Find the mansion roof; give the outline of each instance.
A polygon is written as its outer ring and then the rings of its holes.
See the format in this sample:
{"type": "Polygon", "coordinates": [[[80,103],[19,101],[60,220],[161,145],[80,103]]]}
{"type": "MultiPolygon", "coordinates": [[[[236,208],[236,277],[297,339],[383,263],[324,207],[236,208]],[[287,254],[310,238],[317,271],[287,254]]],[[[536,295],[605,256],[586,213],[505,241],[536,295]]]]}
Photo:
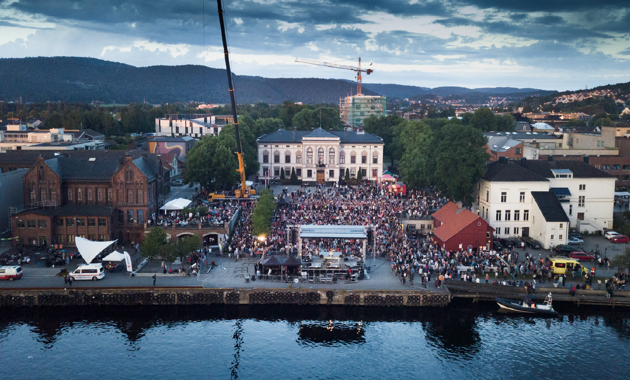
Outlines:
{"type": "Polygon", "coordinates": [[[261,136],[257,139],[258,143],[302,143],[304,138],[309,139],[311,138],[316,139],[322,138],[331,139],[338,139],[341,144],[356,143],[383,144],[382,138],[372,134],[364,132],[340,131],[326,131],[320,127],[312,131],[292,131],[281,129],[275,132],[261,136]]]}
{"type": "Polygon", "coordinates": [[[533,182],[548,181],[548,178],[554,178],[554,171],[563,170],[570,170],[573,178],[614,178],[614,176],[593,167],[581,161],[557,160],[559,161],[537,160],[532,160],[522,159],[518,160],[495,161],[487,165],[487,171],[483,177],[486,181],[507,182],[533,182]]]}

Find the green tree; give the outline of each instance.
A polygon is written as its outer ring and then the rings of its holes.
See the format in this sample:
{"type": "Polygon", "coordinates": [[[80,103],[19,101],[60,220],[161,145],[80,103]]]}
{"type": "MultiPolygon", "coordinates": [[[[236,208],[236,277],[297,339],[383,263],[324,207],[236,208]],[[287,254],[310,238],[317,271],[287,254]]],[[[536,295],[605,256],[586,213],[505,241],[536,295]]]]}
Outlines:
{"type": "Polygon", "coordinates": [[[601,127],[602,126],[611,126],[613,125],[613,121],[608,117],[602,117],[604,118],[600,118],[595,122],[595,126],[601,127]]]}
{"type": "Polygon", "coordinates": [[[294,166],[291,171],[290,182],[292,185],[296,185],[299,184],[299,181],[295,171],[295,170],[294,166]]]}
{"type": "Polygon", "coordinates": [[[140,251],[143,257],[150,259],[152,259],[160,255],[165,252],[165,242],[167,238],[167,233],[160,227],[156,226],[151,228],[140,247],[140,251]]]}
{"type": "Polygon", "coordinates": [[[278,118],[264,118],[262,119],[257,119],[254,123],[251,128],[253,135],[257,138],[265,134],[269,134],[274,132],[278,130],[283,125],[283,121],[278,118]]]}
{"type": "Polygon", "coordinates": [[[625,271],[626,270],[630,270],[630,248],[626,248],[623,254],[618,254],[615,258],[611,260],[611,267],[616,268],[621,272],[625,271]]]}
{"type": "Polygon", "coordinates": [[[282,105],[282,107],[279,114],[279,118],[283,121],[283,124],[287,130],[292,127],[292,121],[294,116],[304,108],[304,106],[298,105],[291,101],[285,101],[282,105]]]}
{"type": "Polygon", "coordinates": [[[184,177],[186,183],[198,183],[206,189],[216,191],[220,189],[231,189],[239,179],[239,175],[236,171],[238,167],[237,159],[235,154],[236,144],[233,138],[222,138],[211,135],[207,135],[195,144],[186,157],[186,171],[184,177]]]}
{"type": "Polygon", "coordinates": [[[280,180],[284,180],[286,179],[285,176],[285,172],[283,166],[280,171],[280,180]]]}
{"type": "Polygon", "coordinates": [[[268,236],[270,232],[270,220],[276,207],[276,206],[272,192],[268,189],[263,189],[252,213],[252,234],[256,236],[262,236],[260,235],[268,236]]]}
{"type": "Polygon", "coordinates": [[[350,173],[348,168],[346,168],[345,175],[345,180],[347,183],[350,179],[350,173]]]}
{"type": "Polygon", "coordinates": [[[412,187],[419,188],[428,186],[432,184],[434,171],[433,146],[433,141],[434,133],[430,126],[424,121],[407,121],[401,124],[396,141],[396,146],[402,153],[399,168],[400,173],[405,182],[412,187]]]}
{"type": "Polygon", "coordinates": [[[184,258],[191,253],[197,250],[201,245],[201,240],[198,235],[194,234],[194,235],[185,236],[179,239],[174,243],[174,247],[173,251],[174,251],[177,258],[184,262],[184,258]]]}
{"type": "Polygon", "coordinates": [[[31,118],[32,119],[37,117],[37,112],[35,110],[31,110],[29,113],[29,118],[31,118]]]}
{"type": "Polygon", "coordinates": [[[361,182],[363,180],[362,171],[361,167],[359,167],[357,173],[356,178],[358,182],[361,182]]]}
{"type": "Polygon", "coordinates": [[[25,122],[27,119],[27,114],[25,109],[23,108],[19,111],[18,116],[18,117],[21,121],[25,122]]]}
{"type": "Polygon", "coordinates": [[[44,122],[44,126],[46,129],[63,128],[63,120],[61,116],[56,112],[54,112],[48,116],[45,120],[44,122]]]}
{"type": "Polygon", "coordinates": [[[328,107],[319,107],[321,108],[313,109],[305,108],[295,114],[292,120],[292,124],[297,130],[306,131],[320,127],[320,113],[321,115],[321,128],[325,130],[340,130],[340,119],[338,110],[328,107]]]}
{"type": "Polygon", "coordinates": [[[498,124],[496,115],[488,108],[482,107],[475,111],[471,121],[473,127],[478,129],[481,131],[497,131],[497,124],[498,124]]]}
{"type": "Polygon", "coordinates": [[[465,205],[469,205],[473,202],[472,195],[475,185],[485,173],[489,156],[486,150],[487,140],[479,129],[473,127],[454,124],[449,124],[434,133],[432,156],[435,161],[435,170],[433,174],[433,181],[438,190],[442,191],[447,197],[457,201],[462,201],[465,205]]]}
{"type": "Polygon", "coordinates": [[[4,114],[0,109],[0,120],[4,120],[4,114]]]}
{"type": "Polygon", "coordinates": [[[505,114],[497,118],[497,131],[515,131],[517,124],[516,120],[513,115],[509,114],[505,114]]]}
{"type": "Polygon", "coordinates": [[[14,117],[14,114],[11,110],[9,113],[8,111],[7,117],[10,119],[14,117]]]}
{"type": "Polygon", "coordinates": [[[472,120],[474,115],[473,113],[468,112],[461,115],[459,116],[462,118],[461,121],[463,125],[468,125],[472,124],[472,120]]]}
{"type": "Polygon", "coordinates": [[[394,144],[395,130],[398,125],[399,125],[406,120],[401,118],[395,114],[384,117],[380,116],[372,115],[364,120],[365,131],[380,137],[383,139],[384,147],[384,152],[383,154],[389,158],[393,167],[395,159],[400,159],[402,152],[399,151],[394,144]]]}

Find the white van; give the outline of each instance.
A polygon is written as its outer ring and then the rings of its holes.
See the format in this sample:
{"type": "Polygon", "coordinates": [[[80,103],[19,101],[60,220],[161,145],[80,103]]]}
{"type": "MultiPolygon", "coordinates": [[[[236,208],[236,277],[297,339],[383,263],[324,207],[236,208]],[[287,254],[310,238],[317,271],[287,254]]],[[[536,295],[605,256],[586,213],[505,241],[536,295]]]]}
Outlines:
{"type": "Polygon", "coordinates": [[[75,270],[69,274],[73,281],[82,280],[92,280],[103,279],[105,275],[104,269],[101,263],[95,264],[82,264],[75,270]]]}
{"type": "Polygon", "coordinates": [[[19,279],[21,278],[23,274],[21,266],[0,266],[0,280],[7,280],[12,281],[15,279],[19,279]]]}

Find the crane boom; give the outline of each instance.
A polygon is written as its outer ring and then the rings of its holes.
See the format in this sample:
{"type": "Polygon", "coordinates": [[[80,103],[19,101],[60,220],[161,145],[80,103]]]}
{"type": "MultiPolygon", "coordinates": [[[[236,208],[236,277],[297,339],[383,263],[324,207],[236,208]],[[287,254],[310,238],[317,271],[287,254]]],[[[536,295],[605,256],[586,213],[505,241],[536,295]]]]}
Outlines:
{"type": "Polygon", "coordinates": [[[241,189],[236,191],[236,197],[247,197],[249,194],[246,183],[245,165],[243,155],[243,150],[239,130],[239,124],[237,118],[237,112],[234,87],[233,88],[232,75],[230,65],[223,14],[222,4],[221,0],[217,0],[221,32],[227,73],[231,104],[235,128],[235,132],[237,145],[237,156],[239,167],[236,171],[240,173],[241,185],[241,189]]]}
{"type": "Polygon", "coordinates": [[[359,62],[357,67],[347,65],[343,65],[327,62],[323,62],[310,59],[302,58],[296,58],[295,62],[328,67],[334,68],[343,69],[354,71],[357,73],[357,94],[360,95],[362,94],[362,80],[361,73],[364,72],[368,75],[374,71],[371,69],[361,69],[361,58],[358,59],[359,62]]]}

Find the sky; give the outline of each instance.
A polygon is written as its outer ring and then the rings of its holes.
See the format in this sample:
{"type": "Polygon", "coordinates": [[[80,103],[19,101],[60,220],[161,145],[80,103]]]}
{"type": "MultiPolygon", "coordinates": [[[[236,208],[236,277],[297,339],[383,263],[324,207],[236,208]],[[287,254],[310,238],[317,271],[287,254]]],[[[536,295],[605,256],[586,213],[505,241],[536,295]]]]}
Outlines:
{"type": "MultiPolygon", "coordinates": [[[[279,78],[317,77],[354,80],[353,71],[295,63],[295,57],[355,66],[361,56],[363,66],[370,65],[374,72],[362,78],[364,83],[391,83],[429,87],[447,86],[482,87],[526,87],[564,91],[630,81],[630,0],[624,0],[239,0],[223,0],[232,68],[235,74],[279,78]]],[[[74,56],[91,57],[139,66],[195,64],[224,69],[223,55],[216,0],[83,0],[0,0],[0,59],[42,56],[74,56]]]]}

